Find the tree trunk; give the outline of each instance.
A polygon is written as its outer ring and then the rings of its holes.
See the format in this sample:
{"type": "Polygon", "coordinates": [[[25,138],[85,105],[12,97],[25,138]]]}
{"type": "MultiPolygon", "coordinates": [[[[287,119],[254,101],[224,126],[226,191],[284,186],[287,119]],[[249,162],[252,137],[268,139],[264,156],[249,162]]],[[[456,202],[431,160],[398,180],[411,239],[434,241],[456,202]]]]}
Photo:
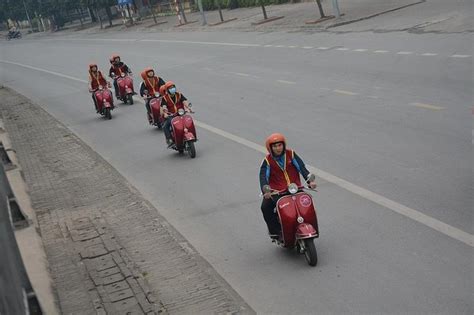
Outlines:
{"type": "Polygon", "coordinates": [[[93,9],[89,6],[88,8],[89,14],[91,18],[91,22],[93,22],[93,23],[97,22],[97,18],[96,17],[93,9]]]}
{"type": "Polygon", "coordinates": [[[112,27],[113,23],[112,25],[112,13],[110,7],[111,6],[106,5],[105,9],[106,11],[107,16],[109,21],[109,27],[112,27]]]}
{"type": "Polygon", "coordinates": [[[321,2],[321,0],[316,0],[316,2],[318,6],[319,11],[321,18],[324,18],[325,16],[325,14],[324,14],[321,2]]]}

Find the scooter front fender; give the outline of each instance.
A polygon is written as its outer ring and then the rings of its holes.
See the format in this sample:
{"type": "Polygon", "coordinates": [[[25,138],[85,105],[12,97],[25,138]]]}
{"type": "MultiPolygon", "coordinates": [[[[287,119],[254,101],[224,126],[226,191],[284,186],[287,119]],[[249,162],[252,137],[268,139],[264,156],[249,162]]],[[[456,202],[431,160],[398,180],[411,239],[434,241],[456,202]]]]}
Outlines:
{"type": "Polygon", "coordinates": [[[301,239],[314,238],[318,237],[319,236],[316,230],[311,224],[307,223],[302,223],[297,226],[295,235],[297,240],[301,239]]]}

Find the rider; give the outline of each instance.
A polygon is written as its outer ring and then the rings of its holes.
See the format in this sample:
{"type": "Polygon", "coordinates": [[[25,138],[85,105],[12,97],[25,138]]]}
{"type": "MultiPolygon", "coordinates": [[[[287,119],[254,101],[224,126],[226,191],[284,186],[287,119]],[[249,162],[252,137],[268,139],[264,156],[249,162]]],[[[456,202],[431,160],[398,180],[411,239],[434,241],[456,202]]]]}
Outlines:
{"type": "Polygon", "coordinates": [[[177,113],[179,109],[184,109],[189,112],[191,111],[187,99],[183,94],[179,93],[176,89],[176,85],[172,81],[168,81],[164,86],[164,93],[161,104],[160,113],[166,120],[165,121],[163,128],[168,146],[171,146],[173,142],[171,135],[171,122],[173,115],[177,113]]]}
{"type": "Polygon", "coordinates": [[[114,88],[115,90],[115,94],[118,99],[119,95],[119,90],[117,82],[117,80],[115,80],[115,77],[120,77],[123,72],[127,75],[131,75],[132,74],[131,70],[126,64],[122,62],[120,56],[118,55],[112,55],[109,60],[111,64],[111,66],[109,70],[109,77],[113,79],[114,88]]]}
{"type": "Polygon", "coordinates": [[[165,81],[160,77],[155,76],[155,72],[152,68],[148,67],[142,71],[141,76],[143,81],[140,85],[140,95],[146,99],[145,105],[146,107],[149,121],[151,121],[151,111],[150,107],[149,102],[151,98],[155,97],[155,94],[160,94],[160,88],[165,85],[165,81]]]}
{"type": "Polygon", "coordinates": [[[105,87],[106,86],[110,87],[110,83],[105,79],[102,73],[98,69],[97,64],[89,64],[89,90],[92,94],[92,98],[94,102],[95,108],[98,113],[98,107],[96,98],[94,92],[98,90],[100,85],[101,86],[105,87]]]}
{"type": "Polygon", "coordinates": [[[274,192],[281,191],[285,191],[290,183],[294,183],[300,187],[301,186],[300,173],[305,179],[311,189],[315,189],[317,185],[301,158],[292,150],[287,149],[285,137],[279,133],[275,133],[266,138],[266,147],[269,153],[263,161],[260,170],[260,185],[263,196],[261,207],[264,219],[267,225],[269,232],[271,238],[278,238],[281,232],[281,226],[278,220],[277,215],[274,210],[276,206],[279,196],[274,194],[274,192]]]}

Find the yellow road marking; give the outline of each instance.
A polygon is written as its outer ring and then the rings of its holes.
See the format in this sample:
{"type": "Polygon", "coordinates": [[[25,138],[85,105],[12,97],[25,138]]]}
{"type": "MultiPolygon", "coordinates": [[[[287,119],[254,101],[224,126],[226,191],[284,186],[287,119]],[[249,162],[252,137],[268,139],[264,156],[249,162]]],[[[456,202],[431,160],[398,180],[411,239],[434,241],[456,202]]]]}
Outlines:
{"type": "Polygon", "coordinates": [[[429,104],[419,103],[411,103],[411,105],[417,107],[426,109],[435,110],[440,110],[445,109],[442,107],[429,104]]]}

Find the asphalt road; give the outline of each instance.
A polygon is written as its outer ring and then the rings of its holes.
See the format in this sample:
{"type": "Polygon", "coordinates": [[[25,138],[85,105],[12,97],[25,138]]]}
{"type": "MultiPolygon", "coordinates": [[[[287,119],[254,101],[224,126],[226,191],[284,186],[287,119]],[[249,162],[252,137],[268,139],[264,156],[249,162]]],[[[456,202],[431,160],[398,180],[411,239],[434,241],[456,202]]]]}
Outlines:
{"type": "Polygon", "coordinates": [[[0,43],[0,83],[13,88],[31,98],[64,123],[103,156],[152,202],[257,312],[262,314],[359,313],[411,313],[472,314],[472,263],[473,203],[471,117],[473,101],[472,34],[435,34],[413,35],[402,33],[299,34],[277,33],[182,33],[141,34],[135,33],[44,38],[0,43]],[[262,145],[266,136],[275,130],[285,133],[289,143],[307,163],[330,174],[319,180],[319,191],[315,196],[322,236],[317,242],[319,262],[316,268],[309,268],[301,257],[270,244],[259,208],[258,169],[263,155],[255,144],[262,145]],[[96,115],[85,83],[88,63],[95,60],[104,72],[108,67],[108,55],[118,52],[137,75],[146,66],[154,66],[162,77],[175,82],[180,90],[193,102],[197,120],[211,127],[198,128],[197,158],[192,160],[165,149],[163,133],[147,125],[143,103],[118,106],[111,121],[104,121],[96,115]],[[353,185],[347,190],[331,176],[342,178],[353,185]],[[430,221],[446,223],[453,235],[430,221]],[[380,197],[393,201],[393,206],[381,206],[380,197]],[[356,193],[361,187],[375,194],[356,193]],[[403,206],[409,207],[408,213],[399,214],[403,206]]]}

